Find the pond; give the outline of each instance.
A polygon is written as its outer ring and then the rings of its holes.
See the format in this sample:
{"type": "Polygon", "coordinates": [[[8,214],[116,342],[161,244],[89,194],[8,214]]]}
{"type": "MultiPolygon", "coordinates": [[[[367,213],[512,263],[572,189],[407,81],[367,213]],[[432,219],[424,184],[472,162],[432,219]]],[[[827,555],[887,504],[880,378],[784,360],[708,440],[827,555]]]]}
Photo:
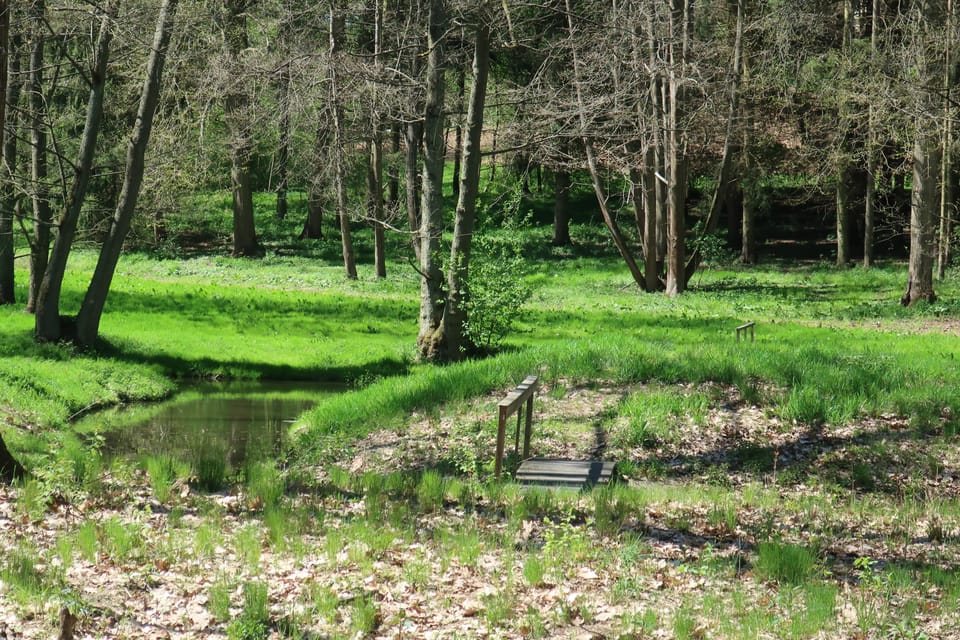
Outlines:
{"type": "Polygon", "coordinates": [[[231,382],[227,383],[205,383],[186,386],[172,398],[163,402],[130,406],[99,412],[86,418],[76,426],[81,433],[97,433],[103,439],[102,451],[107,457],[124,456],[136,457],[165,455],[184,461],[219,458],[231,469],[239,469],[249,462],[279,457],[284,452],[290,427],[294,420],[323,397],[343,390],[329,385],[298,383],[231,382]]]}

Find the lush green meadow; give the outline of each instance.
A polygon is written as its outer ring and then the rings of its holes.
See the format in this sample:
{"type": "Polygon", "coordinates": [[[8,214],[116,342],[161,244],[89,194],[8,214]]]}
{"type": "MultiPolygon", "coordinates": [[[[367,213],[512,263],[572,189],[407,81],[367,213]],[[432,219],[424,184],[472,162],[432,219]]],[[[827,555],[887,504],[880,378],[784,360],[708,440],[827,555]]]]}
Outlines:
{"type": "MultiPolygon", "coordinates": [[[[530,225],[485,234],[480,255],[521,255],[529,299],[502,347],[490,357],[438,368],[413,362],[419,283],[401,248],[408,238],[394,236],[387,280],[377,281],[368,266],[348,282],[337,257],[338,238],[304,244],[291,222],[270,222],[264,233],[268,254],[258,261],[225,258],[216,243],[197,250],[129,254],[122,259],[102,324],[103,345],[94,353],[32,342],[32,318],[17,309],[0,309],[0,425],[4,437],[34,476],[0,495],[0,623],[16,621],[25,637],[49,637],[61,603],[79,613],[82,632],[97,637],[147,637],[156,624],[174,637],[402,637],[949,638],[957,627],[960,502],[958,324],[960,292],[953,274],[938,286],[941,302],[904,310],[897,304],[906,273],[903,264],[840,271],[822,264],[738,266],[712,264],[693,280],[693,290],[676,299],[638,292],[604,236],[593,225],[574,226],[574,247],[551,248],[546,227],[530,225]],[[346,382],[348,391],[323,400],[294,424],[290,450],[280,459],[231,470],[157,456],[113,461],[97,453],[97,438],[73,433],[80,415],[87,430],[100,407],[166,397],[185,379],[238,379],[346,382]],[[536,404],[534,448],[537,455],[615,459],[623,480],[615,486],[584,491],[525,488],[492,480],[496,400],[533,371],[545,382],[536,404]],[[756,321],[756,342],[736,342],[734,327],[756,321]]],[[[63,307],[74,309],[93,264],[93,253],[74,254],[63,307]]],[[[369,238],[359,233],[359,256],[369,264],[369,238]]]]}

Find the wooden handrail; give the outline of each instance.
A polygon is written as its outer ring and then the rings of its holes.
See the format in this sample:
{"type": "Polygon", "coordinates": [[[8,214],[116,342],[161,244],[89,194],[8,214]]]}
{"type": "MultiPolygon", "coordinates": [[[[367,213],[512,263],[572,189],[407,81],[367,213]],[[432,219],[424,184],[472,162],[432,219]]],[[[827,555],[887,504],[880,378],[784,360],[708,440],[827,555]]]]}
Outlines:
{"type": "Polygon", "coordinates": [[[744,334],[744,339],[748,333],[752,343],[755,339],[754,330],[755,332],[755,322],[751,321],[737,327],[736,328],[736,337],[738,344],[741,339],[741,334],[744,334]]]}
{"type": "Polygon", "coordinates": [[[498,429],[495,464],[495,475],[498,479],[502,473],[503,457],[505,446],[506,421],[512,414],[517,413],[517,426],[515,436],[515,454],[519,448],[519,442],[520,422],[523,415],[518,410],[526,401],[523,454],[524,458],[528,457],[532,430],[533,401],[535,393],[539,388],[539,378],[535,375],[529,375],[517,387],[498,403],[498,429]]]}

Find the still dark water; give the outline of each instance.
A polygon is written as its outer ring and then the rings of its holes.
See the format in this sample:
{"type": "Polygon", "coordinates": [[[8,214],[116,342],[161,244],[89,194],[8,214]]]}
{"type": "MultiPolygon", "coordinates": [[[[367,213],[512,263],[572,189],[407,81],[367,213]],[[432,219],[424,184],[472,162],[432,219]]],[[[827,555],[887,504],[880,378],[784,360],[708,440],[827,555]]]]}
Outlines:
{"type": "Polygon", "coordinates": [[[250,461],[274,458],[283,453],[292,421],[322,398],[340,390],[329,386],[281,383],[234,383],[220,384],[207,383],[188,387],[165,402],[137,406],[99,413],[84,420],[83,431],[97,431],[103,439],[103,453],[109,456],[146,456],[167,455],[183,460],[212,456],[223,456],[231,467],[238,468],[250,461]]]}

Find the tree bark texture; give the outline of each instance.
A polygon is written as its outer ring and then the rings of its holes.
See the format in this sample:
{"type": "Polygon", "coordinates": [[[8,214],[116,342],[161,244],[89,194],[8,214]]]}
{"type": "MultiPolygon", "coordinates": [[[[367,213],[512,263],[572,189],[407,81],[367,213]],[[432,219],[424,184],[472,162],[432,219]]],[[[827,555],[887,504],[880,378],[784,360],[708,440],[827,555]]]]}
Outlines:
{"type": "Polygon", "coordinates": [[[44,94],[44,77],[46,29],[43,22],[45,14],[45,0],[33,0],[30,6],[31,41],[30,65],[27,91],[30,105],[29,120],[31,152],[32,209],[33,213],[30,264],[30,274],[29,293],[26,310],[31,313],[35,311],[40,285],[47,266],[50,248],[52,218],[47,183],[47,119],[46,98],[44,94]]]}
{"type": "Polygon", "coordinates": [[[62,212],[57,221],[58,231],[39,290],[35,312],[35,336],[38,341],[56,341],[63,337],[63,328],[59,309],[62,284],[68,258],[76,232],[79,218],[92,170],[97,138],[101,128],[107,64],[112,33],[112,22],[117,6],[114,2],[108,8],[101,21],[90,81],[91,87],[87,107],[86,120],[80,144],[79,157],[74,166],[74,178],[62,212]]]}
{"type": "MultiPolygon", "coordinates": [[[[605,224],[618,251],[625,262],[634,280],[641,289],[645,289],[646,281],[635,259],[607,205],[607,198],[600,178],[598,166],[592,144],[587,134],[587,126],[586,110],[579,72],[579,58],[575,43],[572,54],[573,70],[573,82],[577,105],[580,133],[585,149],[587,162],[594,188],[605,224]]],[[[576,31],[573,20],[573,13],[570,0],[566,0],[567,26],[571,40],[575,39],[576,31]]]]}
{"type": "Polygon", "coordinates": [[[850,208],[851,192],[851,167],[845,161],[840,168],[837,175],[836,192],[836,245],[837,249],[836,266],[845,268],[850,262],[850,253],[852,229],[852,213],[850,208]]]}
{"type": "Polygon", "coordinates": [[[224,101],[224,113],[231,140],[231,177],[233,200],[233,255],[247,257],[259,256],[260,248],[256,235],[251,176],[251,166],[253,147],[251,128],[252,124],[249,112],[249,97],[240,78],[241,58],[249,47],[246,12],[251,4],[251,0],[224,0],[224,41],[234,77],[232,85],[227,89],[224,101]]]}
{"type": "Polygon", "coordinates": [[[463,148],[462,173],[459,187],[447,279],[447,296],[443,311],[442,328],[443,343],[440,347],[443,359],[447,361],[461,360],[471,348],[464,331],[468,316],[465,304],[468,298],[467,284],[469,272],[482,157],[481,152],[481,143],[490,59],[490,27],[484,24],[476,28],[473,67],[473,82],[470,93],[466,125],[466,134],[463,148]]]}
{"type": "Polygon", "coordinates": [[[124,180],[117,206],[110,224],[110,229],[101,249],[96,267],[77,316],[76,341],[82,346],[92,346],[98,337],[100,321],[115,271],[130,227],[142,184],[145,167],[145,156],[159,99],[164,64],[172,32],[178,0],[164,0],[161,6],[151,51],[149,56],[137,115],[132,134],[127,146],[124,180]]]}
{"type": "Polygon", "coordinates": [[[423,150],[422,200],[420,210],[420,266],[421,282],[418,342],[418,354],[421,359],[429,361],[439,359],[441,355],[435,351],[440,342],[435,334],[442,329],[443,299],[443,279],[438,260],[443,208],[443,172],[445,151],[444,128],[445,64],[444,39],[448,22],[443,0],[430,0],[428,16],[429,29],[427,46],[426,91],[423,130],[424,141],[423,150]]]}
{"type": "Polygon", "coordinates": [[[404,153],[405,167],[405,192],[406,208],[416,263],[421,265],[421,248],[420,229],[421,221],[420,208],[422,193],[422,177],[419,169],[420,157],[420,150],[423,140],[423,121],[409,123],[405,128],[405,149],[404,153]]]}
{"type": "Polygon", "coordinates": [[[336,194],[336,207],[341,235],[341,246],[346,278],[357,279],[356,261],[352,240],[346,179],[344,125],[344,118],[340,95],[338,67],[342,60],[341,52],[343,44],[345,23],[343,16],[331,11],[330,19],[328,77],[330,89],[330,110],[332,115],[334,164],[334,186],[336,194]]]}
{"type": "Polygon", "coordinates": [[[571,180],[569,172],[564,169],[558,169],[554,172],[555,182],[555,195],[553,213],[553,231],[552,246],[567,246],[572,244],[569,229],[570,209],[570,197],[571,180]]]}
{"type": "Polygon", "coordinates": [[[277,160],[276,217],[281,220],[285,220],[288,210],[289,162],[290,136],[291,123],[290,114],[291,107],[290,102],[292,84],[290,66],[289,61],[281,70],[279,91],[280,95],[279,106],[280,110],[279,137],[277,160]]]}
{"type": "Polygon", "coordinates": [[[933,283],[934,256],[936,251],[935,242],[935,232],[940,199],[939,188],[941,153],[938,136],[928,131],[921,131],[915,145],[913,163],[913,182],[911,200],[910,239],[910,252],[906,290],[901,299],[901,305],[908,306],[920,301],[934,302],[936,298],[933,283]]]}
{"type": "MultiPolygon", "coordinates": [[[[11,304],[16,303],[14,265],[15,256],[13,222],[19,199],[16,190],[18,125],[20,119],[18,105],[21,93],[22,81],[20,74],[19,49],[18,43],[21,39],[16,34],[10,35],[4,41],[0,33],[0,42],[6,53],[7,59],[5,68],[7,77],[4,102],[6,108],[3,123],[4,132],[1,143],[3,164],[0,174],[0,304],[11,304]]],[[[9,20],[10,8],[3,11],[3,19],[9,20]]]]}

